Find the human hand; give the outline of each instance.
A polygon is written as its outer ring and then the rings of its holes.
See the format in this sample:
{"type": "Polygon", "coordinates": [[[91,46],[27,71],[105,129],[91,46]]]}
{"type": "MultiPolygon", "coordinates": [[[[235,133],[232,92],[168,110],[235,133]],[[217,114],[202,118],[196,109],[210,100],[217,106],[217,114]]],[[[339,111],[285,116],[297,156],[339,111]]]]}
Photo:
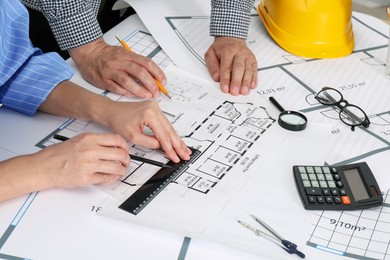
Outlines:
{"type": "Polygon", "coordinates": [[[185,160],[189,160],[190,158],[191,151],[179,136],[161,110],[155,101],[144,101],[142,102],[110,102],[110,104],[105,105],[105,111],[104,116],[99,118],[102,124],[106,125],[136,145],[140,145],[155,149],[162,148],[166,154],[172,161],[176,162],[180,161],[179,157],[185,160]],[[147,127],[152,131],[154,135],[150,135],[144,132],[145,127],[147,127]]]}
{"type": "Polygon", "coordinates": [[[131,102],[120,102],[111,100],[109,97],[93,93],[69,81],[62,81],[50,94],[46,101],[39,107],[40,111],[66,117],[70,117],[88,119],[107,127],[133,143],[155,149],[162,147],[165,152],[170,159],[175,162],[179,162],[179,157],[185,160],[189,160],[191,151],[180,138],[155,101],[131,102]],[[153,135],[148,134],[143,131],[146,126],[153,132],[153,135]]]}
{"type": "Polygon", "coordinates": [[[155,80],[159,81],[164,85],[167,80],[162,70],[152,60],[148,58],[129,51],[122,47],[108,45],[102,38],[81,47],[69,50],[70,55],[75,62],[84,78],[92,84],[100,88],[126,96],[137,96],[143,98],[159,97],[160,91],[155,80]]]}
{"type": "Polygon", "coordinates": [[[257,62],[256,58],[250,49],[248,48],[244,39],[229,37],[215,37],[214,41],[205,54],[205,60],[210,74],[214,81],[220,82],[221,90],[225,93],[229,93],[236,96],[240,94],[247,95],[250,89],[254,89],[257,84],[257,62]]]}
{"type": "Polygon", "coordinates": [[[121,176],[125,175],[126,170],[130,163],[129,148],[127,141],[118,135],[112,134],[99,134],[83,133],[64,142],[52,145],[40,151],[33,155],[34,159],[32,160],[36,165],[32,164],[36,173],[44,174],[52,185],[48,184],[46,188],[57,187],[70,187],[85,186],[91,184],[105,183],[116,180],[121,176]]]}

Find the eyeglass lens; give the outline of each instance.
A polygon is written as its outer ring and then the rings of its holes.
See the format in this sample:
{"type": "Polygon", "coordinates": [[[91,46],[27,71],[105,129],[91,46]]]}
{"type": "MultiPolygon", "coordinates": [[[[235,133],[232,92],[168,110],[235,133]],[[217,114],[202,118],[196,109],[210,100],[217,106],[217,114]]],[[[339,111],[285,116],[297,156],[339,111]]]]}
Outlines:
{"type": "Polygon", "coordinates": [[[362,125],[367,119],[366,115],[362,109],[354,105],[349,104],[345,99],[344,101],[342,94],[338,91],[334,89],[330,88],[325,88],[317,94],[316,99],[321,103],[325,105],[336,105],[340,110],[339,116],[342,121],[346,124],[352,126],[362,125]],[[345,103],[344,106],[340,103],[345,103]]]}
{"type": "Polygon", "coordinates": [[[335,105],[344,99],[341,93],[333,89],[329,88],[326,89],[324,89],[318,93],[316,97],[319,102],[325,105],[335,105]]]}
{"type": "Polygon", "coordinates": [[[354,126],[361,125],[364,121],[366,117],[364,113],[360,108],[353,105],[348,105],[341,109],[341,110],[339,115],[341,120],[345,123],[349,125],[354,126]]]}

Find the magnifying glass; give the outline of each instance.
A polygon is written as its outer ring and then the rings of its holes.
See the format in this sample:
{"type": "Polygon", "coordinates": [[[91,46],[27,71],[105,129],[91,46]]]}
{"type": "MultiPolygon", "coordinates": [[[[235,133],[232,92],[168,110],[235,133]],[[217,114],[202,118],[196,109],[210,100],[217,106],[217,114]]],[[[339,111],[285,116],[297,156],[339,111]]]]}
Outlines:
{"type": "Polygon", "coordinates": [[[301,113],[294,111],[289,110],[285,110],[273,97],[269,97],[269,99],[273,105],[275,105],[280,111],[281,112],[279,116],[278,122],[280,126],[288,130],[295,131],[300,131],[305,129],[306,128],[307,120],[306,116],[301,113]]]}

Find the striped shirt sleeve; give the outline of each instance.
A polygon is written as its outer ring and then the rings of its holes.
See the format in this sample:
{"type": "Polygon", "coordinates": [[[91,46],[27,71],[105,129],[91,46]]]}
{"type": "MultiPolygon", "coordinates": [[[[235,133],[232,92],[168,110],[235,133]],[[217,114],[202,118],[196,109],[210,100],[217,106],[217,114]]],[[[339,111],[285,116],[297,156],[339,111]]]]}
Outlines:
{"type": "Polygon", "coordinates": [[[48,53],[44,54],[38,49],[33,47],[29,39],[29,32],[28,13],[24,6],[17,0],[0,0],[0,7],[0,38],[0,102],[4,106],[28,115],[34,115],[39,107],[46,99],[49,94],[59,83],[72,77],[73,71],[67,63],[56,53],[48,53]]]}

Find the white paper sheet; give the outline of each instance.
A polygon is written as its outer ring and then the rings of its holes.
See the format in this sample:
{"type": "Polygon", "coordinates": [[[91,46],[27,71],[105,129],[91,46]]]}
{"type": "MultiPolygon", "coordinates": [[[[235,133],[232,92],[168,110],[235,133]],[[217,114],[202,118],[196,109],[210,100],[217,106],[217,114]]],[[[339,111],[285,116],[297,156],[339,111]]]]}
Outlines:
{"type": "MultiPolygon", "coordinates": [[[[299,249],[314,259],[327,259],[335,256],[304,245],[309,238],[302,233],[309,228],[311,212],[303,210],[292,182],[291,165],[295,163],[339,163],[366,160],[380,184],[390,183],[389,166],[389,107],[384,103],[388,94],[386,81],[381,78],[387,47],[388,25],[363,15],[354,14],[355,28],[375,28],[367,32],[370,37],[365,37],[366,31],[356,31],[357,46],[359,51],[346,59],[351,63],[343,67],[344,60],[312,61],[306,65],[305,60],[285,53],[271,44],[269,40],[262,41],[271,56],[264,56],[266,66],[259,72],[260,86],[250,97],[242,97],[241,102],[261,102],[275,119],[278,111],[265,101],[271,94],[287,108],[304,111],[309,119],[308,133],[316,132],[318,139],[299,133],[283,132],[279,145],[273,148],[264,164],[242,188],[238,193],[216,218],[211,217],[197,226],[199,231],[208,220],[214,220],[202,233],[194,232],[194,236],[255,253],[265,258],[282,259],[292,257],[266,240],[257,237],[236,223],[237,218],[250,222],[247,213],[255,214],[263,219],[285,237],[297,243],[299,249]],[[306,97],[312,95],[320,86],[313,87],[313,82],[319,85],[332,83],[340,87],[346,84],[354,84],[359,87],[346,90],[345,97],[350,102],[361,106],[368,110],[372,125],[367,129],[357,129],[353,132],[339,121],[320,115],[324,110],[312,105],[306,97]],[[290,151],[295,139],[306,144],[312,152],[290,151]],[[366,98],[365,86],[370,89],[378,87],[378,93],[372,91],[370,98],[366,98]],[[327,67],[333,74],[322,71],[323,66],[327,67]],[[292,135],[293,139],[286,139],[283,134],[292,135]],[[281,187],[283,195],[278,191],[275,186],[281,187]],[[285,212],[295,212],[286,216],[285,212]],[[278,56],[271,52],[277,50],[278,56]],[[310,78],[311,74],[320,76],[310,78]]],[[[108,194],[88,189],[49,191],[39,193],[1,249],[0,253],[28,258],[47,259],[92,258],[96,259],[121,258],[131,256],[138,259],[169,259],[177,258],[183,236],[132,224],[90,215],[92,207],[98,205],[108,194]],[[26,244],[26,236],[34,238],[26,244]],[[157,247],[150,250],[149,242],[157,247]],[[68,248],[75,248],[76,253],[68,248]]],[[[11,124],[0,127],[2,156],[6,157],[38,150],[36,143],[48,136],[68,119],[42,115],[31,119],[21,115],[9,116],[13,113],[1,107],[0,120],[11,124]],[[22,125],[30,130],[28,135],[22,128],[15,129],[14,125],[22,125]],[[19,130],[18,135],[6,136],[19,130]]],[[[254,255],[193,238],[188,254],[188,259],[204,259],[214,255],[227,259],[259,259],[254,255]]],[[[0,234],[5,233],[25,198],[20,198],[0,205],[0,234]]],[[[140,27],[147,31],[139,21],[135,19],[137,26],[126,24],[117,27],[104,36],[109,44],[118,45],[114,35],[118,33],[123,36],[140,27]]],[[[201,15],[196,24],[204,26],[203,16],[208,16],[208,9],[204,2],[198,2],[198,7],[193,9],[186,5],[189,11],[181,14],[188,16],[201,15]]],[[[194,58],[192,62],[185,61],[180,66],[208,79],[208,75],[203,65],[199,66],[199,59],[194,58]]],[[[87,88],[98,93],[103,92],[89,85],[76,73],[74,79],[87,88]]],[[[177,6],[182,10],[182,1],[168,13],[174,15],[177,6]]],[[[168,222],[154,226],[172,228],[168,222]]],[[[154,4],[155,10],[167,11],[154,4]]],[[[201,44],[199,49],[204,48],[208,44],[201,44]]],[[[182,49],[178,47],[174,49],[179,53],[182,49]]],[[[266,150],[272,145],[259,148],[266,150]]],[[[177,231],[187,233],[182,228],[177,231]]],[[[188,28],[182,25],[183,32],[188,28]]],[[[177,16],[172,21],[178,22],[177,16]]],[[[190,54],[194,57],[202,56],[190,54]]]]}

